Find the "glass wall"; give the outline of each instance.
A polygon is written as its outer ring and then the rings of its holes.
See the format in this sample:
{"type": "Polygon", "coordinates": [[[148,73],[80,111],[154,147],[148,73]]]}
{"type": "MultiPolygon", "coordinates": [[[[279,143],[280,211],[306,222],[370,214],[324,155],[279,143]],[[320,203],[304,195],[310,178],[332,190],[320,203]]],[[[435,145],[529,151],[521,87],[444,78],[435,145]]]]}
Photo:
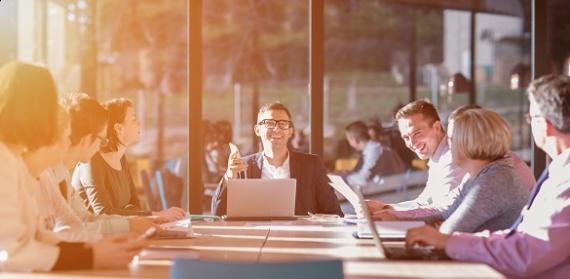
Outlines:
{"type": "MultiPolygon", "coordinates": [[[[523,120],[528,107],[524,92],[530,78],[531,1],[484,1],[475,13],[474,53],[471,50],[471,10],[460,2],[430,1],[361,1],[327,0],[325,4],[324,159],[330,171],[350,170],[357,156],[344,139],[345,125],[358,120],[382,125],[385,133],[381,140],[395,149],[408,166],[403,178],[420,186],[425,176],[415,179],[414,173],[425,173],[425,162],[417,161],[402,144],[393,120],[395,110],[412,99],[428,99],[437,105],[443,119],[454,109],[469,102],[469,89],[449,90],[449,79],[462,75],[467,83],[475,83],[475,103],[498,112],[509,121],[514,135],[512,148],[525,160],[529,160],[530,141],[529,128],[523,120]],[[474,56],[474,74],[471,70],[472,53],[474,56]]],[[[175,160],[178,170],[185,170],[184,159],[188,152],[187,31],[187,0],[20,0],[0,2],[0,21],[4,27],[0,32],[0,64],[15,59],[47,65],[54,75],[61,93],[84,91],[103,101],[117,97],[128,97],[135,102],[142,129],[141,142],[130,150],[132,161],[146,161],[148,166],[162,166],[165,161],[175,160]]],[[[259,146],[253,131],[257,110],[264,103],[277,100],[290,107],[297,132],[296,148],[307,152],[309,139],[309,0],[203,0],[203,129],[200,133],[204,140],[203,180],[210,185],[216,182],[225,169],[228,140],[238,144],[243,155],[259,151],[259,146]]],[[[569,1],[550,0],[548,5],[549,31],[542,38],[547,40],[547,62],[550,72],[570,74],[569,1]]]]}
{"type": "Polygon", "coordinates": [[[476,54],[476,73],[477,103],[482,106],[496,111],[509,121],[513,134],[513,141],[512,148],[519,153],[523,159],[530,161],[530,138],[529,127],[524,120],[524,115],[528,112],[526,94],[525,90],[530,78],[530,30],[525,30],[525,23],[530,20],[522,15],[523,7],[518,6],[519,16],[509,15],[477,14],[476,54]]]}
{"type": "MultiPolygon", "coordinates": [[[[232,141],[238,145],[243,156],[259,151],[259,145],[253,131],[259,107],[267,102],[278,101],[290,108],[295,128],[307,136],[309,123],[308,82],[308,1],[291,1],[271,0],[261,1],[239,0],[204,0],[204,23],[203,27],[204,49],[204,76],[203,109],[205,161],[203,180],[208,184],[217,183],[224,172],[227,164],[228,148],[227,142],[232,141]]],[[[303,149],[308,152],[308,137],[303,149]]]]}
{"type": "MultiPolygon", "coordinates": [[[[422,185],[425,181],[425,164],[415,158],[403,145],[393,119],[394,112],[412,99],[427,99],[436,105],[445,125],[447,116],[456,108],[470,102],[470,83],[475,81],[475,102],[483,107],[497,111],[510,122],[514,136],[512,148],[528,161],[530,146],[528,127],[523,121],[527,109],[523,83],[517,88],[511,88],[511,76],[518,71],[530,69],[530,41],[528,8],[531,1],[513,2],[508,8],[497,1],[489,1],[475,13],[474,37],[475,57],[474,74],[471,68],[471,19],[473,12],[459,4],[448,7],[432,4],[416,5],[382,1],[326,1],[325,18],[326,33],[325,106],[325,158],[331,170],[342,171],[350,170],[355,163],[358,156],[345,140],[344,127],[351,122],[360,120],[372,125],[382,124],[385,136],[379,140],[399,153],[407,167],[403,180],[398,181],[392,186],[382,182],[376,183],[374,193],[394,188],[398,191],[405,184],[406,193],[400,195],[394,200],[405,199],[416,194],[408,192],[410,184],[422,185]],[[457,87],[458,76],[464,81],[457,87]],[[451,87],[451,81],[456,81],[455,86],[451,87]]],[[[521,74],[521,79],[528,78],[529,70],[521,74]]]]}

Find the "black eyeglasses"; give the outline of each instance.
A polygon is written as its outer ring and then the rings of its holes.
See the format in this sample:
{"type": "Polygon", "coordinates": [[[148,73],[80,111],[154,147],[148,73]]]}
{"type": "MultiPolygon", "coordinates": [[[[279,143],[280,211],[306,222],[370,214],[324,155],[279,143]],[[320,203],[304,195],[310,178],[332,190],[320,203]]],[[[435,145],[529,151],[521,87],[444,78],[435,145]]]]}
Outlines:
{"type": "Polygon", "coordinates": [[[259,125],[263,125],[268,129],[273,129],[277,126],[281,129],[287,129],[291,128],[293,124],[291,121],[287,120],[280,120],[268,119],[264,119],[257,124],[259,125]]]}

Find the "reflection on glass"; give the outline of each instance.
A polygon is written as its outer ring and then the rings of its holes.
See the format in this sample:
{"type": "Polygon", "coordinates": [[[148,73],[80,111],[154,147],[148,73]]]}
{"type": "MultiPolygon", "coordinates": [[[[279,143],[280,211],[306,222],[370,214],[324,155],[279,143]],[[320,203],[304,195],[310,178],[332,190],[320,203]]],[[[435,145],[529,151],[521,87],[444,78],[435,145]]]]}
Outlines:
{"type": "Polygon", "coordinates": [[[204,0],[204,82],[203,107],[205,156],[208,166],[202,178],[208,183],[216,183],[225,171],[228,153],[224,150],[230,141],[238,145],[244,156],[259,151],[258,139],[252,130],[257,121],[257,112],[261,105],[273,101],[279,101],[290,109],[294,126],[298,137],[295,141],[299,147],[303,148],[303,137],[309,135],[308,72],[308,2],[272,0],[262,1],[238,0],[204,0]],[[229,125],[226,136],[221,136],[222,132],[218,127],[221,122],[229,125]]]}

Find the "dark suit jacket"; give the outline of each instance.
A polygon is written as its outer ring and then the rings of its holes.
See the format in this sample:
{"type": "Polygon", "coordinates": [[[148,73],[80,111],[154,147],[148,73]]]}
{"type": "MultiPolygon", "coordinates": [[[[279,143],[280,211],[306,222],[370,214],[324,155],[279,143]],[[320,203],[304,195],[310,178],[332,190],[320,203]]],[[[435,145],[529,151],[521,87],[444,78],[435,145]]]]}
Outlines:
{"type": "MultiPolygon", "coordinates": [[[[296,192],[295,215],[306,215],[310,212],[315,213],[338,214],[342,216],[342,212],[340,208],[338,200],[333,188],[328,184],[329,180],[327,176],[325,167],[319,156],[289,151],[290,177],[296,179],[296,192]]],[[[220,216],[226,214],[227,187],[226,186],[227,182],[224,177],[219,184],[212,198],[212,213],[220,216]]],[[[260,178],[263,161],[263,153],[261,152],[241,158],[248,164],[247,175],[248,178],[260,178]]]]}

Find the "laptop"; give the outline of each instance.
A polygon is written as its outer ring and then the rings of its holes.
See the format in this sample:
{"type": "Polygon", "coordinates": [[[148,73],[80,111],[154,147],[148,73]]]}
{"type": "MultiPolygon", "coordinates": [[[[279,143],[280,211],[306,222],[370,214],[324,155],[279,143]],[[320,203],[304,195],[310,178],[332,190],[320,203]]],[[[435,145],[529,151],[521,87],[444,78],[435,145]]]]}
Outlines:
{"type": "MultiPolygon", "coordinates": [[[[341,176],[329,174],[328,177],[330,181],[330,185],[343,196],[344,196],[354,209],[356,213],[355,218],[344,218],[345,223],[356,225],[357,230],[353,234],[354,238],[365,239],[372,239],[372,235],[368,227],[368,223],[364,219],[361,207],[361,203],[356,193],[344,180],[341,176]]],[[[418,227],[424,225],[424,222],[412,221],[377,221],[373,223],[377,226],[377,230],[381,233],[379,235],[382,240],[399,241],[404,241],[406,232],[409,228],[418,227]]]]}
{"type": "Polygon", "coordinates": [[[229,179],[227,187],[227,214],[224,219],[230,221],[257,221],[280,220],[296,220],[295,214],[296,179],[229,179]]]}
{"type": "Polygon", "coordinates": [[[450,260],[445,251],[434,249],[433,246],[420,246],[408,248],[403,242],[385,243],[380,237],[376,226],[366,205],[365,200],[359,188],[357,188],[355,192],[359,200],[361,209],[372,236],[373,241],[379,252],[381,257],[396,260],[450,260]]]}

